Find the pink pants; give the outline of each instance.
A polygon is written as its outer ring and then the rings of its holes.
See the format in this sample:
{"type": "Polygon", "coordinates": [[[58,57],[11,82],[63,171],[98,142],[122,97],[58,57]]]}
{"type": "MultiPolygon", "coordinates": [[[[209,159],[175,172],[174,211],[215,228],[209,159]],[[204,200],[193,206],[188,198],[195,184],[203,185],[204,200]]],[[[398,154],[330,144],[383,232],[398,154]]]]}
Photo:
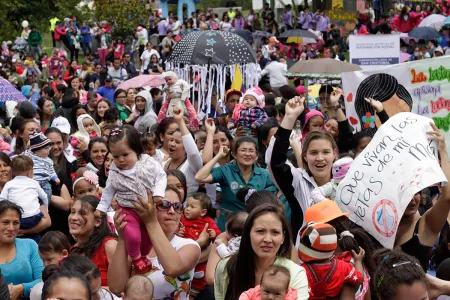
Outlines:
{"type": "Polygon", "coordinates": [[[108,54],[109,50],[107,49],[97,49],[98,56],[99,56],[100,63],[103,67],[105,64],[105,59],[108,54]]]}
{"type": "Polygon", "coordinates": [[[152,248],[152,244],[146,228],[144,224],[140,218],[132,208],[130,208],[119,206],[122,210],[120,215],[126,214],[126,215],[123,221],[127,222],[127,224],[123,230],[124,234],[125,242],[128,254],[132,259],[137,259],[143,256],[147,256],[150,252],[152,248]]]}

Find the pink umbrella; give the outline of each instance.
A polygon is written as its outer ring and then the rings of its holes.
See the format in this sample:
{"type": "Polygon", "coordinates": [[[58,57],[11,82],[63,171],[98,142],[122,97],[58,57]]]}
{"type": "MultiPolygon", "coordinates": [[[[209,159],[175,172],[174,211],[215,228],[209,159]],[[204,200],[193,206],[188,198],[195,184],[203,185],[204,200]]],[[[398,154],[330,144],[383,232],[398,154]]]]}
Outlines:
{"type": "Polygon", "coordinates": [[[161,75],[139,75],[139,76],[132,78],[121,83],[118,87],[118,88],[126,90],[130,88],[155,87],[157,87],[165,84],[166,83],[164,79],[163,79],[161,75]]]}
{"type": "Polygon", "coordinates": [[[403,62],[408,61],[408,60],[411,55],[407,53],[401,52],[400,55],[400,62],[403,62]]]}

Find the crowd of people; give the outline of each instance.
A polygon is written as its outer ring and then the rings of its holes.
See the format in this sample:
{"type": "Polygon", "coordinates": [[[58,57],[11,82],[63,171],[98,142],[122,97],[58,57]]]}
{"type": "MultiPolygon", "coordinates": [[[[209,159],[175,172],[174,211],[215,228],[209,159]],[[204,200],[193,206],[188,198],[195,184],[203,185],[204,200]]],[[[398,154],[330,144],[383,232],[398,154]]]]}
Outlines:
{"type": "MultiPolygon", "coordinates": [[[[353,162],[371,141],[373,134],[365,131],[354,133],[346,114],[342,89],[325,84],[321,85],[316,105],[308,103],[304,84],[300,78],[289,83],[283,74],[286,70],[286,59],[315,59],[323,49],[326,57],[335,58],[346,48],[344,39],[326,25],[326,13],[300,9],[297,21],[291,7],[287,5],[279,27],[267,3],[260,15],[252,10],[246,18],[232,8],[222,16],[222,22],[212,8],[205,13],[197,12],[183,22],[171,13],[167,21],[153,14],[147,26],[139,25],[132,46],[119,39],[110,40],[115,27],[103,22],[94,28],[74,18],[61,21],[55,16],[50,22],[55,47],[48,58],[41,48],[42,37],[35,25],[25,26],[29,48],[24,61],[13,45],[3,44],[1,75],[20,91],[28,101],[5,103],[1,111],[0,154],[0,299],[7,299],[182,299],[244,300],[249,299],[433,299],[450,296],[450,185],[424,188],[413,196],[399,222],[393,250],[385,248],[365,230],[353,223],[335,202],[335,188],[353,162]],[[261,49],[257,49],[261,72],[261,84],[243,92],[227,86],[225,99],[217,99],[217,87],[212,87],[211,113],[201,121],[189,85],[164,65],[177,40],[195,30],[230,30],[271,31],[275,36],[263,40],[261,49]],[[323,41],[306,45],[283,45],[277,36],[279,31],[297,26],[318,31],[323,41]],[[159,75],[167,82],[163,86],[120,88],[121,83],[141,74],[159,75]],[[85,61],[78,65],[79,49],[83,49],[85,61]],[[149,42],[153,33],[158,33],[158,45],[149,42]],[[95,54],[94,39],[98,42],[95,54]]],[[[443,133],[433,125],[429,137],[437,143],[442,171],[450,179],[450,163],[443,133]]],[[[367,104],[384,124],[390,116],[383,106],[384,99],[367,99],[367,104]]],[[[421,6],[424,12],[447,13],[446,5],[421,6]]],[[[371,24],[381,18],[368,13],[371,24]]],[[[368,23],[367,31],[377,30],[368,23]]]]}

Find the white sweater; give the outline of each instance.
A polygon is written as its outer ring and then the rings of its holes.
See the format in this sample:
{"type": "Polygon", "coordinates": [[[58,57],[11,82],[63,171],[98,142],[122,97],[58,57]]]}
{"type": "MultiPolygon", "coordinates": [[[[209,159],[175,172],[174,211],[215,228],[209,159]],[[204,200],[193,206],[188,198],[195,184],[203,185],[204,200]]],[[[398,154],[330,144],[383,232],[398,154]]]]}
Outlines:
{"type": "Polygon", "coordinates": [[[283,74],[288,71],[287,70],[287,65],[276,61],[272,61],[263,69],[260,76],[262,77],[267,74],[269,75],[271,88],[272,87],[280,87],[288,84],[288,82],[286,78],[283,74]]]}
{"type": "Polygon", "coordinates": [[[25,176],[17,176],[12,180],[7,182],[4,187],[0,195],[0,201],[8,200],[20,206],[23,210],[22,218],[26,218],[31,217],[40,213],[40,208],[39,199],[48,207],[48,200],[47,195],[44,191],[40,186],[37,181],[25,176]]]}

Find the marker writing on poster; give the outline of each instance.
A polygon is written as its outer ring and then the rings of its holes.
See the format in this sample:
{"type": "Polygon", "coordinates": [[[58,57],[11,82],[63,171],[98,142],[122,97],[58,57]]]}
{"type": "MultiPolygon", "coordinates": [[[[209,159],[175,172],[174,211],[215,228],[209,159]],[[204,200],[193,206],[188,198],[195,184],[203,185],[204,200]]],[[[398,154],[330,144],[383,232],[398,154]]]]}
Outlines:
{"type": "Polygon", "coordinates": [[[387,165],[398,158],[408,155],[415,161],[420,161],[431,158],[436,161],[435,150],[431,145],[433,141],[428,141],[424,144],[413,139],[404,140],[404,134],[405,130],[411,130],[407,127],[418,122],[416,117],[409,116],[395,124],[389,124],[391,130],[384,135],[378,138],[378,143],[369,148],[372,150],[364,153],[364,160],[359,163],[365,167],[369,167],[367,174],[364,170],[358,169],[348,174],[348,179],[346,183],[340,191],[339,198],[341,203],[346,206],[355,206],[352,210],[358,219],[363,221],[367,214],[367,209],[369,209],[371,199],[382,191],[384,185],[387,180],[384,171],[387,165]],[[363,184],[363,189],[358,185],[363,184]]]}
{"type": "Polygon", "coordinates": [[[444,66],[437,67],[439,68],[434,69],[431,67],[429,67],[429,82],[446,80],[450,82],[450,69],[445,68],[444,66]]]}
{"type": "Polygon", "coordinates": [[[422,72],[421,72],[417,74],[415,69],[411,69],[411,74],[412,78],[411,80],[411,84],[416,84],[424,82],[427,82],[428,79],[426,75],[422,72]]]}

